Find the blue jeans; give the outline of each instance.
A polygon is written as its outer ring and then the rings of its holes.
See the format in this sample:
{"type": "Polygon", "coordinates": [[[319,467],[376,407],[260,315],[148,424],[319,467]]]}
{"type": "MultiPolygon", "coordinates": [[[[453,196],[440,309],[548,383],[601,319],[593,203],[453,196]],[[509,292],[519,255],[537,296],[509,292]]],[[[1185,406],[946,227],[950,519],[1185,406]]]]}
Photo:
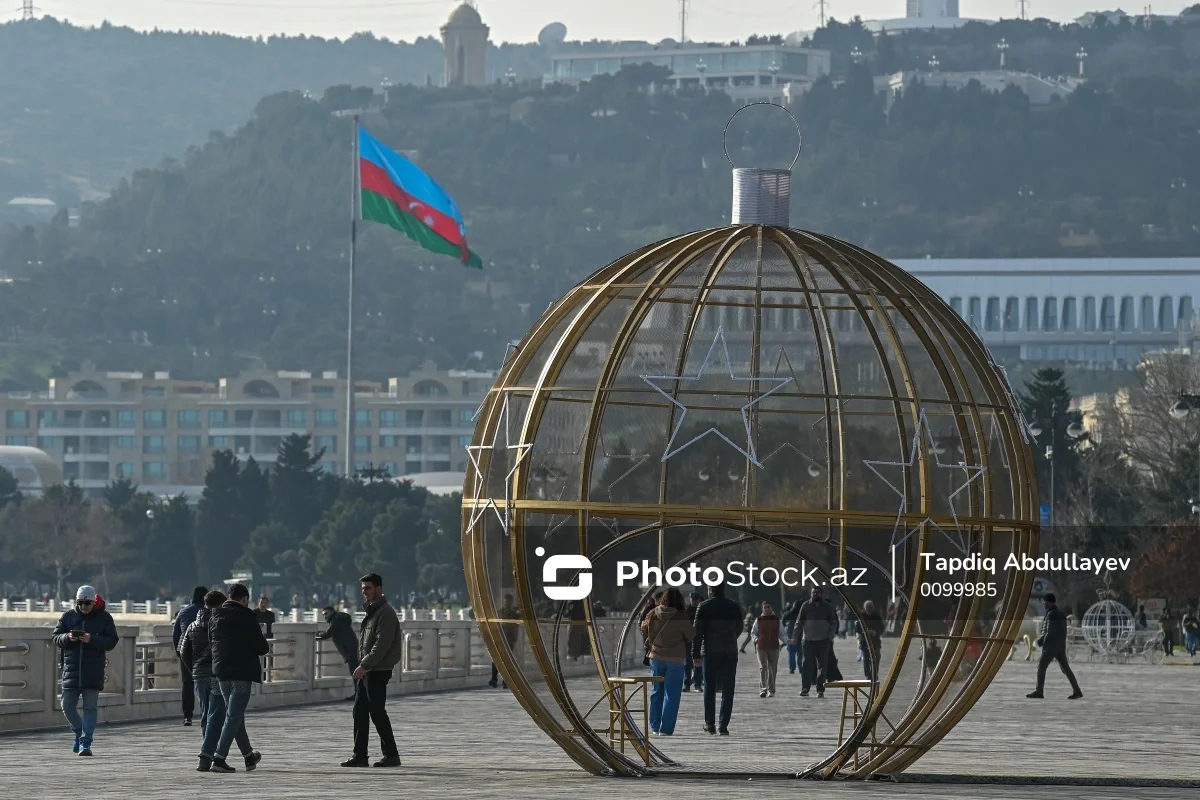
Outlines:
{"type": "Polygon", "coordinates": [[[98,700],[100,691],[93,689],[63,689],[61,699],[62,710],[81,747],[90,749],[98,716],[98,700]],[[77,707],[81,695],[83,700],[83,714],[81,719],[77,707]]]}
{"type": "Polygon", "coordinates": [[[1196,633],[1190,632],[1186,632],[1186,648],[1189,655],[1194,656],[1200,647],[1200,637],[1196,633]]]}
{"type": "MultiPolygon", "coordinates": [[[[220,694],[217,678],[194,678],[194,684],[201,728],[202,742],[207,734],[208,711],[213,690],[216,686],[216,696],[220,702],[224,702],[220,694]]],[[[248,755],[252,750],[243,722],[235,735],[235,739],[240,751],[243,756],[248,755]]]]}
{"type": "Polygon", "coordinates": [[[226,759],[231,745],[240,730],[244,733],[244,714],[250,698],[251,681],[230,681],[211,679],[210,686],[208,708],[205,716],[204,737],[201,753],[202,756],[220,760],[226,759]]]}
{"type": "Polygon", "coordinates": [[[680,703],[685,672],[685,665],[651,658],[651,671],[653,675],[663,677],[665,681],[653,683],[650,697],[649,720],[651,730],[672,735],[676,724],[680,703]]]}
{"type": "Polygon", "coordinates": [[[802,643],[793,644],[789,643],[787,646],[788,660],[788,666],[789,672],[795,672],[802,664],[802,643]]]}

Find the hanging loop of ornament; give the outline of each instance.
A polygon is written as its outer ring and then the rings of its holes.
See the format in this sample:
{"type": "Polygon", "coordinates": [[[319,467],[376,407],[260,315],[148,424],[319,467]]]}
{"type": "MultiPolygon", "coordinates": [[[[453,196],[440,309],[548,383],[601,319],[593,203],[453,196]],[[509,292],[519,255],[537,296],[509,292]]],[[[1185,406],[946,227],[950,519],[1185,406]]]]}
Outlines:
{"type": "Polygon", "coordinates": [[[737,169],[730,155],[728,147],[728,134],[730,127],[737,115],[749,108],[756,106],[771,106],[779,109],[786,113],[792,121],[796,129],[798,137],[797,150],[792,162],[788,168],[788,172],[794,168],[800,156],[802,148],[802,133],[798,121],[791,111],[781,104],[765,101],[756,101],[743,106],[733,113],[726,124],[723,134],[723,148],[726,159],[732,168],[737,169]]]}

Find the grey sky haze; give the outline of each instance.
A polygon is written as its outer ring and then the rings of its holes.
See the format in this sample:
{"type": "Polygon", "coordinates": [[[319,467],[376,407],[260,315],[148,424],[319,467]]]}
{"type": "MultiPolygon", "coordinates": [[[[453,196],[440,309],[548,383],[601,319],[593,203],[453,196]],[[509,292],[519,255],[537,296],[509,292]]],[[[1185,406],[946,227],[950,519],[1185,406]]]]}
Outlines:
{"type": "MultiPolygon", "coordinates": [[[[179,0],[34,0],[41,12],[82,25],[97,25],[105,21],[140,29],[178,29],[219,31],[242,36],[303,33],[339,39],[364,30],[392,39],[411,40],[423,35],[435,35],[458,0],[179,0]]],[[[567,25],[570,39],[635,39],[655,41],[679,35],[679,0],[478,0],[477,5],[495,41],[531,42],[546,23],[559,20],[567,25]]],[[[718,41],[741,39],[753,33],[787,33],[816,27],[817,10],[809,0],[690,0],[688,39],[718,41]]],[[[827,0],[827,14],[843,21],[859,15],[866,19],[903,17],[905,0],[827,0]]],[[[1029,0],[1029,14],[1066,22],[1089,10],[1117,6],[1116,1],[1105,5],[1094,0],[1029,0]]],[[[1018,16],[1017,0],[960,0],[962,16],[987,19],[1010,18],[1018,16]]],[[[0,19],[18,18],[20,0],[7,0],[0,19]]],[[[1158,13],[1176,13],[1191,2],[1175,1],[1153,9],[1158,13]]],[[[1138,3],[1125,10],[1140,12],[1144,4],[1138,3]]]]}

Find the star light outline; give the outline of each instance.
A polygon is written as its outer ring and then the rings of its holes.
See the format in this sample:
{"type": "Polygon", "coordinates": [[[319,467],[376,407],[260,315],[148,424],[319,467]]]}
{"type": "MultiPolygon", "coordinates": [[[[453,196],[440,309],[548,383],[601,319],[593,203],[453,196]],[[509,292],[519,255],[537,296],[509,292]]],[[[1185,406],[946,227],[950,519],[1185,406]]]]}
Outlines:
{"type": "Polygon", "coordinates": [[[681,411],[666,445],[661,461],[666,461],[710,434],[714,434],[732,447],[757,467],[763,466],[758,459],[749,414],[750,409],[794,380],[761,376],[738,376],[734,374],[733,365],[723,327],[719,326],[712,342],[695,376],[678,375],[666,376],[640,375],[641,379],[681,411]],[[688,408],[670,393],[657,385],[655,381],[698,381],[703,377],[719,341],[722,347],[730,380],[775,383],[776,385],[741,406],[740,410],[747,439],[747,448],[740,447],[716,427],[710,427],[676,448],[671,449],[686,419],[688,408]]]}
{"type": "MultiPolygon", "coordinates": [[[[505,441],[504,449],[516,451],[516,458],[505,477],[505,488],[504,509],[503,514],[493,498],[489,497],[483,505],[472,509],[467,526],[468,534],[474,533],[477,524],[489,509],[496,515],[505,536],[509,536],[512,499],[512,478],[522,464],[534,445],[534,442],[520,442],[512,444],[510,392],[504,389],[504,396],[502,414],[502,422],[505,441]]],[[[479,459],[479,452],[496,450],[495,443],[486,445],[470,445],[466,448],[468,457],[475,469],[475,484],[472,495],[478,500],[485,478],[479,459]]]]}
{"type": "Polygon", "coordinates": [[[942,463],[936,448],[936,441],[929,425],[926,411],[921,409],[907,461],[884,461],[864,459],[862,463],[900,497],[900,501],[889,547],[899,547],[928,522],[941,531],[948,541],[967,556],[968,549],[954,503],[956,497],[987,471],[986,465],[968,465],[964,462],[954,463],[942,463]],[[955,541],[944,528],[928,517],[920,521],[897,541],[897,533],[908,528],[903,521],[904,509],[908,505],[907,482],[902,488],[898,487],[876,468],[885,466],[911,469],[916,465],[922,442],[922,432],[927,442],[936,467],[946,469],[962,469],[969,475],[962,485],[946,496],[959,540],[955,541]]]}

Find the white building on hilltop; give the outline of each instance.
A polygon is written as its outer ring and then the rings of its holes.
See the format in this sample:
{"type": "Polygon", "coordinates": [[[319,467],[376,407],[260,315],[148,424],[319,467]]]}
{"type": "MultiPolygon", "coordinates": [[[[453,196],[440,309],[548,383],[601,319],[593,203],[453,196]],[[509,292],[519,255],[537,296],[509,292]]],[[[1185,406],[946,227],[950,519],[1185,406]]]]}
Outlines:
{"type": "Polygon", "coordinates": [[[884,34],[912,30],[947,29],[960,27],[969,22],[991,22],[987,20],[975,20],[959,17],[959,0],[906,0],[906,12],[904,18],[865,21],[865,26],[871,31],[884,34]]]}

